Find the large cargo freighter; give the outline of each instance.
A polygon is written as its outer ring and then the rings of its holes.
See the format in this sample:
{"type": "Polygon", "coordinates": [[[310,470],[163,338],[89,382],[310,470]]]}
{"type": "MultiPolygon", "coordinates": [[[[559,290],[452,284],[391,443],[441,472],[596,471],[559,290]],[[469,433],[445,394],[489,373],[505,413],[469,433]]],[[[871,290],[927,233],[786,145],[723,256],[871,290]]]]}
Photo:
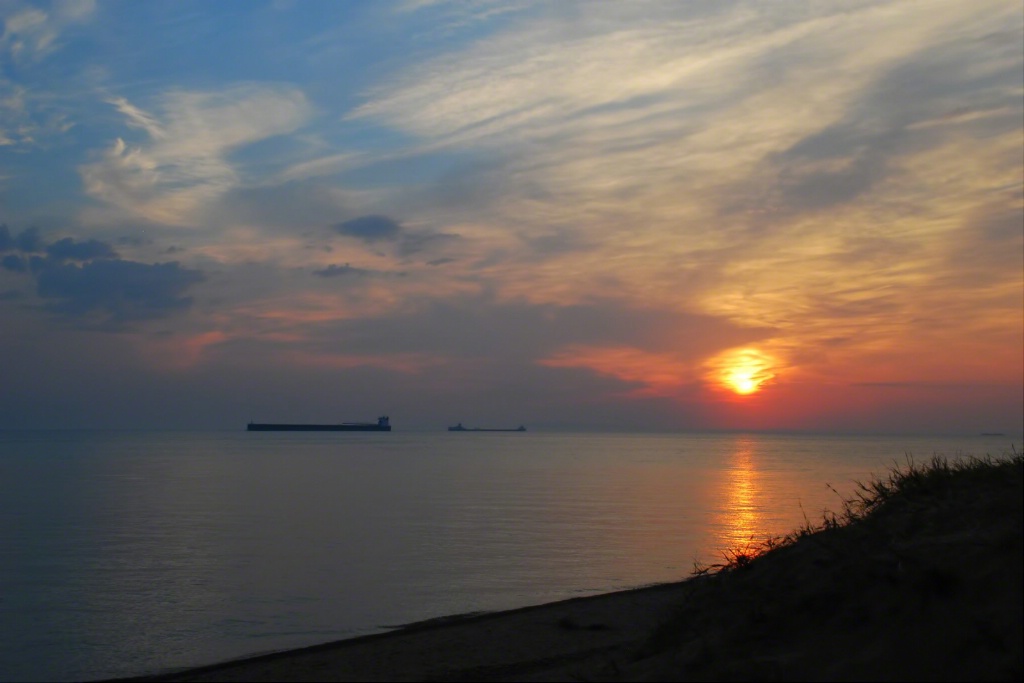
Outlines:
{"type": "Polygon", "coordinates": [[[248,423],[246,431],[384,431],[391,432],[391,427],[388,416],[380,416],[376,423],[368,422],[351,422],[336,424],[311,424],[277,423],[248,423]]]}

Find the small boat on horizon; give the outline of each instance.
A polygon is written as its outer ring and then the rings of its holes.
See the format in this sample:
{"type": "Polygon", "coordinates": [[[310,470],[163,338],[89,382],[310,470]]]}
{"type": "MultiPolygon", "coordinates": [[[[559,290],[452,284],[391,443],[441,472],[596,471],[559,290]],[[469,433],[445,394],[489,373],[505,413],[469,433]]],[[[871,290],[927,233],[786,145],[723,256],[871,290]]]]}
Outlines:
{"type": "Polygon", "coordinates": [[[527,430],[523,424],[516,428],[468,428],[463,426],[460,421],[457,425],[448,427],[448,432],[526,432],[527,430]]]}

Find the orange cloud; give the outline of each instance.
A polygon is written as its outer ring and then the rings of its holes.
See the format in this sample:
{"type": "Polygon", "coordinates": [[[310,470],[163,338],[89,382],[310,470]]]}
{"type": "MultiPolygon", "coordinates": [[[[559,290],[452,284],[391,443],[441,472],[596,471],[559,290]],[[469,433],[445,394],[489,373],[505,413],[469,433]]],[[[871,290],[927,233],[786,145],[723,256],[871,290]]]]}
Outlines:
{"type": "Polygon", "coordinates": [[[178,371],[193,367],[200,363],[209,348],[229,340],[229,335],[223,331],[215,330],[193,334],[175,335],[154,341],[147,338],[142,347],[145,353],[157,367],[172,371],[178,371]]]}
{"type": "Polygon", "coordinates": [[[642,385],[625,395],[632,397],[670,397],[678,395],[681,389],[694,379],[691,366],[670,354],[657,354],[630,347],[596,347],[581,345],[572,345],[559,353],[536,362],[549,367],[582,368],[629,383],[642,385]]]}

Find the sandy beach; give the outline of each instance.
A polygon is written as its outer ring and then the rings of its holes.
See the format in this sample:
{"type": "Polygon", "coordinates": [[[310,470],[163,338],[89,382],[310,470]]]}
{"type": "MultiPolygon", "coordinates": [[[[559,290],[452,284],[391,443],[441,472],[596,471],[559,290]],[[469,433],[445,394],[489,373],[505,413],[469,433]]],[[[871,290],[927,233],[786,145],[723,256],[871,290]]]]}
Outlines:
{"type": "Polygon", "coordinates": [[[496,613],[452,617],[414,624],[392,632],[130,680],[165,681],[543,681],[794,680],[1022,680],[1024,655],[1024,479],[1020,457],[1010,461],[966,468],[933,467],[865,488],[865,495],[845,512],[781,538],[727,554],[722,564],[686,581],[496,613]]]}

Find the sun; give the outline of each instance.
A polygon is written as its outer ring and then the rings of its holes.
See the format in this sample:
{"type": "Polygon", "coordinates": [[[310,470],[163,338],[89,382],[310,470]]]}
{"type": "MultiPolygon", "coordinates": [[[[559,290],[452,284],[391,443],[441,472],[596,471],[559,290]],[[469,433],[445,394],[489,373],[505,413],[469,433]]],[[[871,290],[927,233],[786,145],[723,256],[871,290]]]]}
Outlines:
{"type": "Polygon", "coordinates": [[[746,395],[757,391],[761,384],[753,378],[751,372],[747,370],[732,370],[724,377],[724,381],[737,393],[746,395]]]}
{"type": "Polygon", "coordinates": [[[758,392],[766,382],[774,378],[775,374],[772,370],[774,364],[774,359],[759,350],[748,348],[730,350],[719,356],[711,363],[713,370],[713,379],[725,388],[739,395],[749,395],[758,392]]]}

